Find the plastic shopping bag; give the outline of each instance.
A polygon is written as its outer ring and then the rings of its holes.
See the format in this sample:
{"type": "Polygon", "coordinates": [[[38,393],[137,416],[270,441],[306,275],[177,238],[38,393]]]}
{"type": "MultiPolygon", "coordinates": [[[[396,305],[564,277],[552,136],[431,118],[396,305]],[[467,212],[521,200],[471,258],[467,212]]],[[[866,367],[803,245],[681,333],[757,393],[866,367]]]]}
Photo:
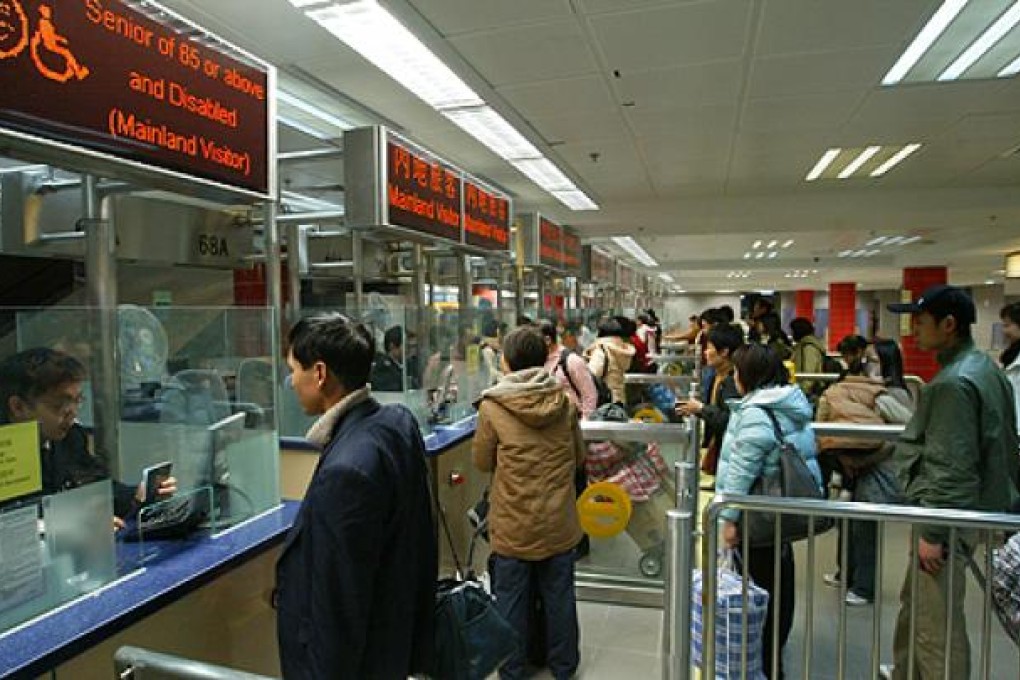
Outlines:
{"type": "MultiPolygon", "coordinates": [[[[741,574],[733,570],[731,558],[726,558],[718,570],[718,587],[716,595],[716,618],[714,624],[715,646],[715,680],[739,680],[742,676],[743,662],[742,641],[744,612],[747,616],[746,677],[750,680],[766,680],[762,663],[764,629],[769,598],[768,592],[751,582],[747,583],[747,602],[743,601],[743,586],[741,574]]],[[[694,570],[692,586],[693,613],[692,628],[692,660],[700,668],[703,664],[703,650],[706,631],[702,599],[703,587],[703,575],[701,570],[694,570]]]]}

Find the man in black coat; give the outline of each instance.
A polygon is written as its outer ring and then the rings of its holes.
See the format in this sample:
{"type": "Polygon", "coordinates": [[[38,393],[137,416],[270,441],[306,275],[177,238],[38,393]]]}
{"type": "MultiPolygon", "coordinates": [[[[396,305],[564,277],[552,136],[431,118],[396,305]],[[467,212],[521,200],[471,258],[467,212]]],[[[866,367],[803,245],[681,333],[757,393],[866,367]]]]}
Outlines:
{"type": "Polygon", "coordinates": [[[356,678],[399,679],[429,670],[432,662],[434,601],[438,562],[423,440],[413,415],[402,405],[381,406],[371,396],[367,383],[374,353],[374,340],[363,326],[336,314],[302,320],[290,332],[288,362],[293,373],[293,389],[307,414],[322,414],[306,437],[324,450],[277,565],[278,636],[283,674],[287,680],[356,678]]]}

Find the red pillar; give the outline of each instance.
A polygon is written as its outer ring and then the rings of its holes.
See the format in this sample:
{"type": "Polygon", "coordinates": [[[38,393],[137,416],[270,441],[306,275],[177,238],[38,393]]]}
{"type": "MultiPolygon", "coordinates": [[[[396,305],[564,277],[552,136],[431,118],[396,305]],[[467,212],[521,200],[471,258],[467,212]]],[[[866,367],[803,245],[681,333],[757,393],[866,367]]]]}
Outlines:
{"type": "Polygon", "coordinates": [[[794,317],[803,317],[813,322],[814,320],[814,290],[797,290],[795,293],[795,310],[794,317]]]}
{"type": "Polygon", "coordinates": [[[828,336],[828,347],[830,351],[835,351],[840,340],[846,336],[854,333],[856,322],[856,283],[829,283],[829,313],[828,336]]]}
{"type": "MultiPolygon", "coordinates": [[[[901,344],[904,362],[904,370],[907,375],[916,375],[929,382],[938,371],[938,366],[934,352],[920,350],[917,345],[912,333],[901,333],[901,344]]],[[[909,291],[910,299],[916,299],[927,287],[938,284],[944,284],[948,282],[948,275],[947,268],[943,266],[925,267],[906,268],[903,272],[903,289],[909,291]]]]}

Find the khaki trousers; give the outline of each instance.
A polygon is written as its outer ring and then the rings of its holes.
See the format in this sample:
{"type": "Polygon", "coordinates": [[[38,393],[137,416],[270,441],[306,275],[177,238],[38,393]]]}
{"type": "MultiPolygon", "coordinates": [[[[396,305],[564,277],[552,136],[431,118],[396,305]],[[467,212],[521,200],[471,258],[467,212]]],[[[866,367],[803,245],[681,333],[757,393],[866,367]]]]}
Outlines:
{"type": "Polygon", "coordinates": [[[953,603],[951,612],[948,608],[949,562],[945,564],[936,577],[917,569],[918,580],[915,645],[914,675],[908,678],[908,663],[912,590],[911,581],[912,570],[908,567],[900,597],[901,605],[895,628],[893,648],[894,656],[893,680],[968,680],[970,676],[970,652],[964,607],[967,572],[967,557],[963,554],[954,551],[953,603]],[[945,676],[946,624],[949,619],[953,621],[950,674],[945,676]]]}

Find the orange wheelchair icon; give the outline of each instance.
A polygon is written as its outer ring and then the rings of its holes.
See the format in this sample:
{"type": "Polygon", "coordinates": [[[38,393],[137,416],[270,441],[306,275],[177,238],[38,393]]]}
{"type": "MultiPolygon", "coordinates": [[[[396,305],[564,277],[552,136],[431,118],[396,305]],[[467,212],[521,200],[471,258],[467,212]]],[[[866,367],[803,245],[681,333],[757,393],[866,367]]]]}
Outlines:
{"type": "Polygon", "coordinates": [[[89,68],[79,63],[72,51],[67,39],[59,34],[53,20],[53,12],[49,5],[39,5],[39,15],[37,30],[29,37],[29,23],[19,0],[0,0],[0,60],[17,57],[28,46],[33,64],[42,76],[59,83],[64,83],[72,79],[82,80],[90,74],[89,68]],[[61,67],[55,68],[54,57],[59,58],[61,67]]]}

